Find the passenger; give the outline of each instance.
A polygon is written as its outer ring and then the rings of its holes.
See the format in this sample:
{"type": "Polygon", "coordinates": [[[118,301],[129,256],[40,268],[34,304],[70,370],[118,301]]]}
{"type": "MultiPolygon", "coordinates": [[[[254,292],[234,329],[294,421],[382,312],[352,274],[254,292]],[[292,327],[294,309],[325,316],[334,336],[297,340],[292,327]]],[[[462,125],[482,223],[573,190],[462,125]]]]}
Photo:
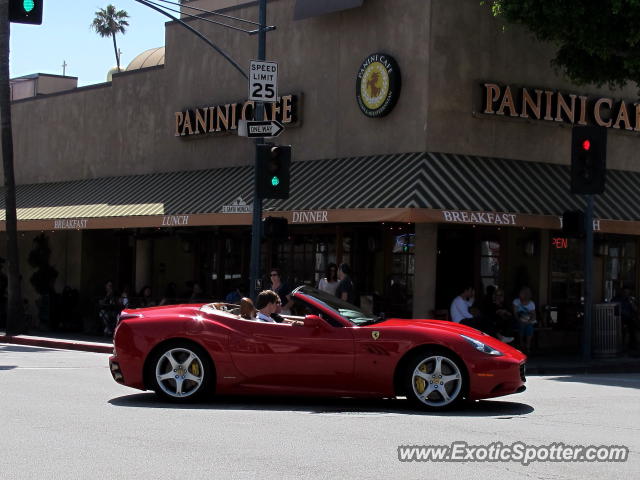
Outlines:
{"type": "Polygon", "coordinates": [[[240,299],[240,316],[247,320],[256,320],[256,310],[252,301],[250,298],[245,297],[240,299]]]}

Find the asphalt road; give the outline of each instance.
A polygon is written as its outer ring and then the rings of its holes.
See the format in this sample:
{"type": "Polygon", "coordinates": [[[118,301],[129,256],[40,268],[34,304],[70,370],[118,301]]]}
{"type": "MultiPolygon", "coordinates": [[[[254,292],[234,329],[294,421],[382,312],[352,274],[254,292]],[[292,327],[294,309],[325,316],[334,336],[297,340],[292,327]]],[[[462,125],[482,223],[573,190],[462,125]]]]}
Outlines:
{"type": "Polygon", "coordinates": [[[0,477],[4,479],[130,479],[325,478],[331,479],[428,478],[463,480],[467,478],[526,479],[638,478],[640,467],[640,374],[529,377],[527,393],[481,402],[444,414],[430,414],[411,410],[404,400],[303,399],[228,398],[184,407],[161,402],[151,394],[116,385],[108,372],[107,355],[0,344],[0,477]],[[399,462],[398,445],[444,445],[463,440],[472,445],[487,445],[498,441],[505,445],[520,441],[528,445],[546,445],[559,442],[569,445],[627,445],[631,451],[626,463],[565,463],[535,462],[531,464],[486,462],[399,462]]]}

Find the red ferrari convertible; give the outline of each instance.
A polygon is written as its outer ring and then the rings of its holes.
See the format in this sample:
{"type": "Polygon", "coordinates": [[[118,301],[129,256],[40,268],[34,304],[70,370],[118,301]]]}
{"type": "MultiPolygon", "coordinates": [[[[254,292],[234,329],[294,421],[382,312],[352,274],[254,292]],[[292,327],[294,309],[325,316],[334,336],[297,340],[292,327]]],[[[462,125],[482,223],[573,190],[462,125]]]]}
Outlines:
{"type": "Polygon", "coordinates": [[[189,401],[210,393],[233,394],[320,395],[358,397],[384,397],[405,396],[419,406],[428,409],[447,408],[463,399],[482,399],[525,391],[525,354],[475,329],[452,322],[434,320],[384,319],[367,314],[350,304],[310,287],[302,286],[292,292],[295,316],[285,316],[284,323],[265,323],[241,318],[237,305],[217,303],[124,310],[114,336],[114,354],[109,360],[112,375],[116,382],[141,390],[152,389],[160,396],[175,401],[189,401]]]}

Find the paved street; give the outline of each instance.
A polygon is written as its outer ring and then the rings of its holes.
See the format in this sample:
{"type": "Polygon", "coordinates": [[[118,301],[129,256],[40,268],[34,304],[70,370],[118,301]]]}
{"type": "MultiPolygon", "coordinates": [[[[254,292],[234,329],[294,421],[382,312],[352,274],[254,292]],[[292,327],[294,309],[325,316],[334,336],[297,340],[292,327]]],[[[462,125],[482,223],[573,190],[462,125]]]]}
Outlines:
{"type": "Polygon", "coordinates": [[[480,402],[451,413],[435,415],[413,411],[401,400],[368,401],[354,400],[225,399],[185,407],[162,403],[154,395],[125,388],[111,381],[105,354],[68,351],[0,344],[0,467],[3,479],[82,478],[207,478],[481,478],[512,479],[635,478],[640,470],[640,405],[639,399],[640,374],[529,377],[527,393],[496,400],[480,402]],[[536,463],[526,466],[515,463],[399,463],[397,445],[440,445],[462,440],[477,445],[499,441],[505,444],[520,441],[533,446],[561,442],[574,445],[626,445],[632,450],[627,463],[536,463]]]}

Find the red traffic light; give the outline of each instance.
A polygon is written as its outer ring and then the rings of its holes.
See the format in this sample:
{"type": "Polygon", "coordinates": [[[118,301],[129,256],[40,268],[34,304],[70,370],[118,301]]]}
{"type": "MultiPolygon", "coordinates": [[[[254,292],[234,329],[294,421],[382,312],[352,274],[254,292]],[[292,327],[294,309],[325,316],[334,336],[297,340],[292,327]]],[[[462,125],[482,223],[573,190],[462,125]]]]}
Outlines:
{"type": "Polygon", "coordinates": [[[591,145],[590,140],[586,139],[588,140],[584,140],[582,144],[582,149],[585,151],[589,151],[591,145]]]}

